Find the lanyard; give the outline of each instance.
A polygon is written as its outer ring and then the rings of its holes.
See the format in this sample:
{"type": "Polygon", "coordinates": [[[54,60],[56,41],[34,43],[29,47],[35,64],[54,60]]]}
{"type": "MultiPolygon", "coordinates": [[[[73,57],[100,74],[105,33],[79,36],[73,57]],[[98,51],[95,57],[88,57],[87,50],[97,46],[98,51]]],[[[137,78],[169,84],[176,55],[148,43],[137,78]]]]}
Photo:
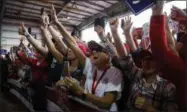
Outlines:
{"type": "Polygon", "coordinates": [[[95,94],[95,91],[99,83],[106,73],[107,71],[110,67],[108,67],[103,72],[99,79],[98,79],[97,83],[96,83],[96,77],[97,77],[97,70],[95,70],[95,72],[94,72],[94,78],[93,78],[93,82],[92,82],[92,94],[95,94]],[[96,84],[95,83],[96,83],[96,84]]]}

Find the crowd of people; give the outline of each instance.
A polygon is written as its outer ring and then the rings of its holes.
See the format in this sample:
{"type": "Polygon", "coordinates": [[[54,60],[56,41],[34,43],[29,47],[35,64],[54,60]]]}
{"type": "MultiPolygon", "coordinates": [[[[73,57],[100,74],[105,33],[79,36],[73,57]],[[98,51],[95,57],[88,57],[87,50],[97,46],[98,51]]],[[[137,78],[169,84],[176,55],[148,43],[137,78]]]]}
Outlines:
{"type": "Polygon", "coordinates": [[[126,110],[134,112],[135,111],[148,111],[152,112],[161,111],[182,111],[187,110],[187,93],[186,84],[187,80],[185,65],[185,50],[184,46],[186,39],[186,13],[180,8],[173,6],[169,15],[165,14],[163,9],[164,5],[164,1],[158,1],[156,5],[152,7],[152,16],[149,25],[149,36],[147,42],[138,44],[137,40],[142,38],[144,32],[140,33],[137,29],[132,28],[133,23],[129,16],[122,20],[122,24],[119,25],[119,18],[109,20],[111,31],[112,34],[105,32],[105,22],[104,18],[96,18],[94,24],[94,30],[98,35],[101,41],[100,43],[93,41],[86,43],[82,41],[77,33],[74,32],[70,34],[61,23],[57,17],[55,9],[53,5],[51,11],[51,22],[48,15],[44,10],[41,16],[41,30],[43,39],[42,44],[32,36],[30,30],[29,32],[22,22],[18,32],[23,38],[21,38],[20,45],[13,50],[13,47],[5,59],[1,58],[3,60],[7,60],[7,66],[2,70],[10,70],[3,72],[3,75],[8,74],[7,78],[19,79],[21,83],[32,88],[34,92],[32,99],[34,110],[46,111],[47,101],[45,97],[46,91],[44,86],[47,86],[59,89],[64,88],[70,92],[69,94],[75,95],[83,100],[88,101],[100,108],[111,111],[122,111],[126,110]],[[178,32],[172,29],[169,24],[169,20],[176,21],[180,24],[177,26],[178,32]],[[121,27],[123,31],[124,37],[120,37],[118,31],[119,26],[121,27]],[[30,45],[25,45],[23,37],[27,39],[30,45]],[[126,43],[121,42],[121,38],[126,38],[126,43]],[[22,75],[27,73],[27,76],[22,75]]]}

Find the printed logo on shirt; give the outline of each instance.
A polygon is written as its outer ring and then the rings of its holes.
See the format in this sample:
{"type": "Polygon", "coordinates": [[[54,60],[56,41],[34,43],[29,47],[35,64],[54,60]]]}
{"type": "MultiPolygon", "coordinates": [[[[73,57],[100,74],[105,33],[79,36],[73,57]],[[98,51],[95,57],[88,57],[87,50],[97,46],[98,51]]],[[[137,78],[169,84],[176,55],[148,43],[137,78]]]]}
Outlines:
{"type": "Polygon", "coordinates": [[[55,66],[57,61],[54,57],[53,60],[53,61],[51,65],[51,68],[55,68],[55,66]]]}

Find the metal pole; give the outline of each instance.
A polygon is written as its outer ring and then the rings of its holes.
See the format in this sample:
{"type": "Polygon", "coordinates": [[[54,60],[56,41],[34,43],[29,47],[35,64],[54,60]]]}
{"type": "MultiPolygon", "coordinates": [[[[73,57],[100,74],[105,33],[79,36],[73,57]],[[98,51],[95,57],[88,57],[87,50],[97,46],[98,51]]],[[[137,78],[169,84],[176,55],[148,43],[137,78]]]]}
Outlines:
{"type": "MultiPolygon", "coordinates": [[[[4,13],[4,9],[6,0],[3,0],[0,2],[1,6],[0,4],[1,11],[0,22],[0,47],[1,49],[1,44],[2,30],[2,21],[4,13]]],[[[1,86],[2,88],[2,81],[1,83],[2,77],[1,76],[5,74],[0,73],[0,94],[2,89],[1,86]]],[[[3,71],[1,69],[1,65],[2,65],[0,60],[0,71],[3,71]]]]}

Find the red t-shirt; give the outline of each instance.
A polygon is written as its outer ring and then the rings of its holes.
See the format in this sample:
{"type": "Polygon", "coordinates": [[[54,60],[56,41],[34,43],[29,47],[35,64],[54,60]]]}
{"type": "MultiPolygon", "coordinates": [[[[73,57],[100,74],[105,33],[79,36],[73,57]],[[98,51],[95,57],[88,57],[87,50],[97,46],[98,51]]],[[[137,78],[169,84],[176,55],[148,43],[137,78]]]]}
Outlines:
{"type": "Polygon", "coordinates": [[[44,60],[46,59],[40,60],[39,61],[36,57],[36,59],[32,58],[26,58],[23,53],[24,52],[18,52],[19,57],[20,59],[24,64],[28,64],[31,68],[32,74],[32,82],[35,82],[40,83],[45,82],[47,81],[48,73],[47,68],[48,70],[48,63],[44,60]]]}

